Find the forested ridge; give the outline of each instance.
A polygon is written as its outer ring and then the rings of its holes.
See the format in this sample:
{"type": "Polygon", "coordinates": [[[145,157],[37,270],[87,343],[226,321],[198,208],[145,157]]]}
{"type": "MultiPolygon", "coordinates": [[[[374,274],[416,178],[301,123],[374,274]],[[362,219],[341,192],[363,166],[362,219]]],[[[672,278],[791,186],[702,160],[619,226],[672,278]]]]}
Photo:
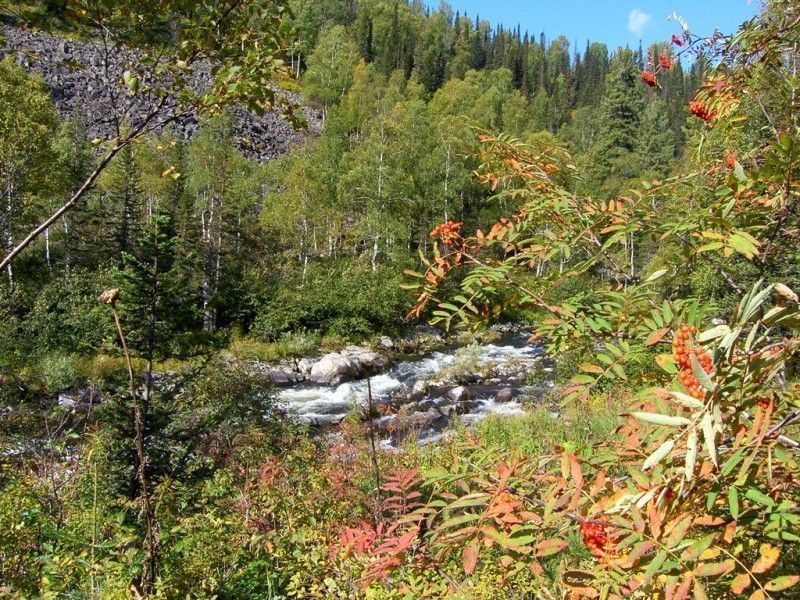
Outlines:
{"type": "Polygon", "coordinates": [[[800,276],[798,248],[798,7],[790,0],[773,0],[737,32],[695,32],[676,14],[672,38],[646,48],[620,48],[512,27],[415,0],[225,0],[220,2],[0,1],[0,484],[0,596],[18,598],[729,598],[791,598],[799,581],[797,338],[800,276]]]}

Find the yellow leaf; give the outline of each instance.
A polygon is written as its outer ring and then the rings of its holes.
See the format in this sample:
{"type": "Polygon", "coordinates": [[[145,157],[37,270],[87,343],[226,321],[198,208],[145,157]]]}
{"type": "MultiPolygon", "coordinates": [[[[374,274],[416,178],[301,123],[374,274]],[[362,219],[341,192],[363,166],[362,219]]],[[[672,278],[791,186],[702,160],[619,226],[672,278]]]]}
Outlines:
{"type": "Polygon", "coordinates": [[[766,572],[774,566],[780,555],[780,550],[778,547],[767,544],[762,544],[760,548],[760,556],[752,568],[752,572],[758,574],[766,572]]]}
{"type": "Polygon", "coordinates": [[[712,547],[714,548],[710,548],[702,553],[699,558],[699,561],[703,561],[712,560],[718,557],[721,553],[721,549],[717,547],[712,547]]]}

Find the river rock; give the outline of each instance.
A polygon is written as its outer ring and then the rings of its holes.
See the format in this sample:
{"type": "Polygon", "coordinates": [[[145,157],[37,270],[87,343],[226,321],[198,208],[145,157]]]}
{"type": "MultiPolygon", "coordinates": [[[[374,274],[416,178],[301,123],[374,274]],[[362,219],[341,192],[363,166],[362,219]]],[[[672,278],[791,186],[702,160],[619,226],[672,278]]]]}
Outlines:
{"type": "Polygon", "coordinates": [[[387,336],[383,336],[378,340],[378,345],[382,348],[386,350],[390,350],[394,348],[394,343],[392,339],[387,336]]]}
{"type": "Polygon", "coordinates": [[[466,387],[462,386],[457,387],[453,388],[446,393],[445,397],[450,400],[454,402],[463,402],[471,399],[472,395],[470,391],[466,387]]]}
{"type": "Polygon", "coordinates": [[[315,383],[331,385],[337,385],[343,382],[356,378],[360,371],[358,363],[348,356],[337,353],[331,353],[324,356],[317,362],[313,366],[310,373],[309,379],[315,383]]]}
{"type": "Polygon", "coordinates": [[[272,382],[275,386],[284,386],[291,385],[298,382],[302,379],[299,373],[292,370],[286,367],[274,367],[266,370],[266,375],[272,382]]]}
{"type": "Polygon", "coordinates": [[[305,377],[307,377],[310,375],[314,362],[309,358],[305,357],[296,362],[296,369],[299,373],[305,377]]]}
{"type": "Polygon", "coordinates": [[[68,393],[61,393],[58,397],[58,402],[59,406],[66,409],[70,409],[75,407],[76,402],[72,395],[68,393]]]}
{"type": "Polygon", "coordinates": [[[510,402],[514,397],[514,392],[513,388],[509,387],[505,387],[497,392],[495,396],[495,401],[502,403],[510,402]]]}
{"type": "Polygon", "coordinates": [[[371,349],[357,346],[350,346],[344,349],[342,354],[356,364],[360,373],[369,373],[386,367],[388,362],[386,358],[371,349]]]}

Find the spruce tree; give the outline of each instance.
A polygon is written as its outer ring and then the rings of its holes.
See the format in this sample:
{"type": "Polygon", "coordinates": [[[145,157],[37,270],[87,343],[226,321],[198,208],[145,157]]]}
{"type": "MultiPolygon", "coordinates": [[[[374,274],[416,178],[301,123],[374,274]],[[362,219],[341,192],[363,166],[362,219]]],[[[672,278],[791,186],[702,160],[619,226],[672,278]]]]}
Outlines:
{"type": "Polygon", "coordinates": [[[603,127],[598,138],[595,153],[596,162],[594,175],[595,183],[605,182],[611,177],[623,161],[623,157],[636,150],[639,140],[639,129],[643,107],[642,91],[643,85],[639,80],[634,53],[630,50],[624,49],[619,51],[612,61],[609,89],[602,104],[603,127]]]}

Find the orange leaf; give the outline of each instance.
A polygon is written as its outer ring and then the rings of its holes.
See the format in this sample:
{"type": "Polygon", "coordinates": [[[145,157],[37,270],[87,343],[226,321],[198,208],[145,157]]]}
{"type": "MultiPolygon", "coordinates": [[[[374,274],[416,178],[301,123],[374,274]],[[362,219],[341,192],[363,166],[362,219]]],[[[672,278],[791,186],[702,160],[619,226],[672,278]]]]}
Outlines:
{"type": "Polygon", "coordinates": [[[760,556],[752,568],[752,572],[758,574],[766,572],[774,566],[780,555],[780,548],[768,544],[762,544],[760,548],[760,556]]]}
{"type": "Polygon", "coordinates": [[[748,600],[765,600],[766,596],[764,591],[760,589],[758,589],[750,596],[748,600]]]}
{"type": "Polygon", "coordinates": [[[723,518],[710,515],[705,515],[700,517],[695,520],[695,525],[704,526],[718,526],[724,524],[725,522],[723,518]]]}
{"type": "Polygon", "coordinates": [[[749,575],[745,573],[741,573],[735,578],[731,584],[731,591],[736,594],[742,594],[751,584],[751,580],[749,575]]]}
{"type": "Polygon", "coordinates": [[[646,346],[651,346],[659,343],[670,330],[670,328],[662,328],[652,333],[648,338],[646,342],[646,346]]]}
{"type": "Polygon", "coordinates": [[[688,596],[693,580],[693,575],[689,572],[684,573],[684,579],[680,585],[677,589],[673,597],[673,600],[686,600],[688,596]]]}
{"type": "Polygon", "coordinates": [[[564,550],[568,547],[568,541],[557,539],[547,539],[549,540],[544,540],[538,543],[536,547],[536,556],[541,557],[550,556],[564,550]]]}

